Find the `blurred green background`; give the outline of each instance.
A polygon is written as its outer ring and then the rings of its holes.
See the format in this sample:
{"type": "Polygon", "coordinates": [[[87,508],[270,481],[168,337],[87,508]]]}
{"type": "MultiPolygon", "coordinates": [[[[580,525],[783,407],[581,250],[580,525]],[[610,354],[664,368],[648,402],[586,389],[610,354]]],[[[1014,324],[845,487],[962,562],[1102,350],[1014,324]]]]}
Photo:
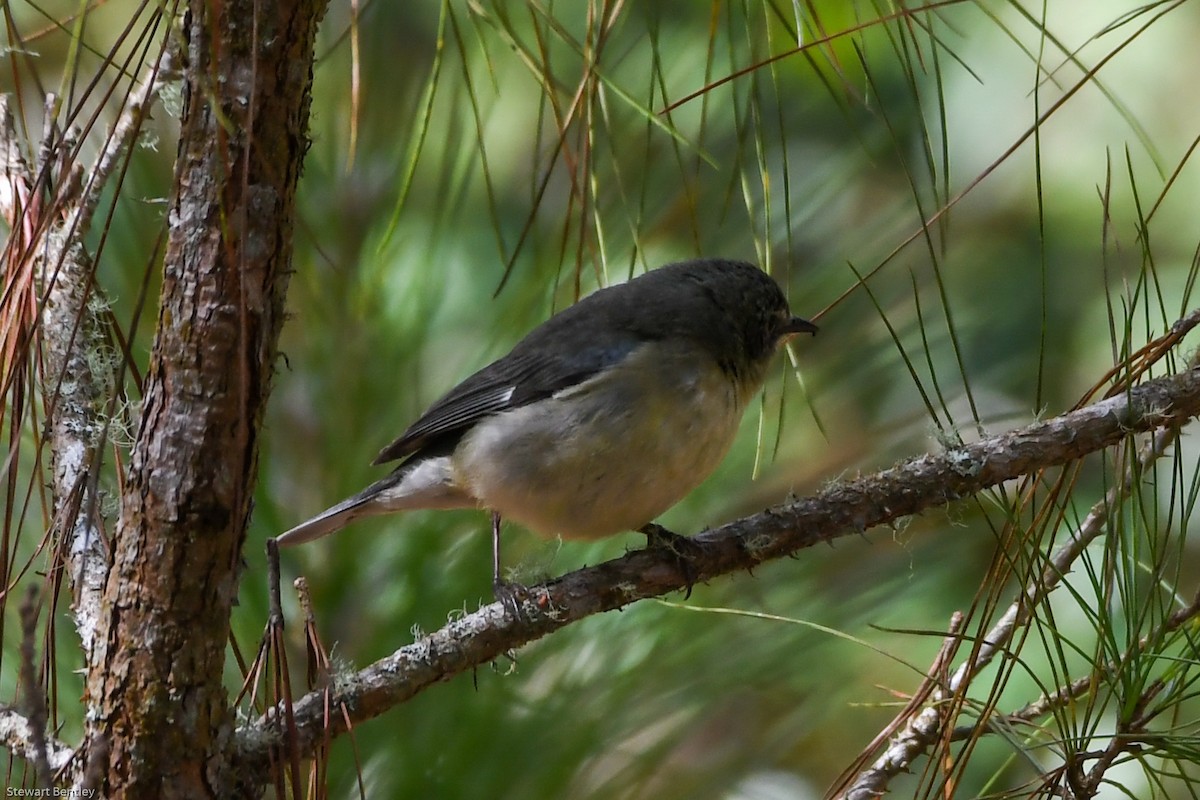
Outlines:
{"type": "MultiPolygon", "coordinates": [[[[267,614],[263,541],[383,475],[368,462],[433,400],[581,294],[670,261],[701,255],[755,260],[781,281],[797,314],[820,317],[821,336],[796,342],[746,420],[733,453],[709,481],[660,521],[688,534],[837,480],[1067,409],[1125,352],[1165,330],[1194,304],[1198,180],[1186,158],[1200,131],[1200,103],[1195,103],[1200,8],[1119,3],[958,3],[909,17],[888,3],[556,3],[480,1],[333,5],[323,24],[281,363],[268,417],[235,636],[252,653],[267,614]],[[923,234],[921,225],[955,200],[923,234]]],[[[330,774],[331,797],[356,796],[355,747],[369,798],[817,798],[917,687],[953,611],[969,606],[993,556],[1002,512],[990,515],[986,498],[697,587],[688,601],[676,596],[588,619],[518,652],[516,659],[433,688],[336,743],[330,774]]],[[[433,511],[362,522],[334,537],[284,554],[285,579],[307,577],[323,638],[343,669],[365,665],[492,598],[486,514],[433,511]]],[[[114,206],[99,273],[119,319],[129,319],[169,191],[174,119],[161,112],[158,150],[142,146],[114,206]]],[[[636,533],[594,544],[548,542],[509,526],[503,557],[526,581],[606,560],[644,543],[636,533]]],[[[958,796],[976,796],[996,774],[1008,786],[1035,773],[997,736],[979,745],[958,796]]],[[[87,39],[104,51],[129,4],[114,1],[90,13],[87,39]]],[[[52,83],[65,35],[38,40],[46,83],[52,83]]],[[[1009,685],[1013,707],[1040,693],[1034,677],[1020,672],[1009,685]]],[[[1076,488],[1076,505],[1085,511],[1105,489],[1100,471],[1076,488]]],[[[300,611],[288,597],[289,638],[300,649],[300,611]]],[[[153,333],[151,312],[136,333],[144,354],[153,333]]]]}

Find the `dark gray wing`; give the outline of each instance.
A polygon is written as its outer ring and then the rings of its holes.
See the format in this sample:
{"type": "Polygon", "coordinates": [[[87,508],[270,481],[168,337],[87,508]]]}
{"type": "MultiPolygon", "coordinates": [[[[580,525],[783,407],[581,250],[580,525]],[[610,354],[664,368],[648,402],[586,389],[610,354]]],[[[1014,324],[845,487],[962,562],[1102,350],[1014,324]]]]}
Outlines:
{"type": "Polygon", "coordinates": [[[581,382],[619,362],[644,343],[665,338],[687,338],[701,342],[719,358],[727,348],[742,346],[738,327],[730,325],[720,296],[747,292],[747,274],[754,277],[748,286],[761,294],[764,285],[783,308],[787,306],[776,284],[752,265],[718,260],[677,263],[651,271],[629,281],[597,291],[550,318],[520,341],[509,354],[469,377],[430,408],[404,434],[378,454],[375,464],[406,458],[421,452],[448,452],[475,423],[487,416],[531,403],[581,382]]]}
{"type": "Polygon", "coordinates": [[[586,336],[596,330],[571,330],[570,319],[573,306],[531,332],[511,353],[470,376],[433,405],[397,439],[382,450],[372,464],[379,464],[406,458],[426,449],[452,448],[463,434],[482,418],[531,403],[586,380],[598,372],[619,362],[647,339],[630,330],[610,329],[601,335],[586,336]]]}

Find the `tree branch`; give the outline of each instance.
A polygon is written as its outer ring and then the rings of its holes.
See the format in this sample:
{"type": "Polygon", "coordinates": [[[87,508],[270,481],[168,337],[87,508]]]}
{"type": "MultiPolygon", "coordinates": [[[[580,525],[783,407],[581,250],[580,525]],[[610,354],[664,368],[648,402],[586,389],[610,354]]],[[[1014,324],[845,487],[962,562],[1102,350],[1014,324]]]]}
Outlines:
{"type": "Polygon", "coordinates": [[[1113,659],[1105,662],[1087,674],[1073,680],[1011,712],[985,717],[974,723],[961,725],[954,728],[949,737],[951,741],[960,741],[976,736],[1013,728],[1019,724],[1032,724],[1038,719],[1066,706],[1075,699],[1095,690],[1099,676],[1110,678],[1118,674],[1122,662],[1126,663],[1143,654],[1152,642],[1160,642],[1165,636],[1176,631],[1200,615],[1200,591],[1187,606],[1178,609],[1159,626],[1140,638],[1135,646],[1128,648],[1121,656],[1120,660],[1113,659]]]}
{"type": "Polygon", "coordinates": [[[1028,622],[1041,602],[1059,585],[1087,546],[1107,530],[1111,511],[1130,490],[1140,474],[1165,453],[1178,437],[1180,428],[1174,426],[1156,429],[1138,458],[1140,469],[1126,469],[1122,480],[1111,488],[1092,508],[1070,538],[1052,553],[1042,574],[1027,584],[1015,600],[981,639],[971,653],[933,694],[932,699],[920,713],[909,716],[884,752],[867,768],[855,775],[851,772],[847,776],[853,779],[843,791],[836,792],[836,796],[845,800],[871,800],[884,794],[892,778],[909,770],[913,762],[940,738],[946,714],[945,701],[961,697],[967,687],[997,656],[1005,651],[1016,631],[1028,622]]]}
{"type": "MultiPolygon", "coordinates": [[[[11,707],[0,705],[0,744],[12,753],[33,763],[36,749],[34,731],[29,719],[11,707]]],[[[74,754],[72,749],[57,739],[48,736],[43,740],[42,747],[46,762],[51,772],[58,772],[70,762],[74,754]]]]}
{"type": "Polygon", "coordinates": [[[74,196],[70,184],[49,186],[52,162],[65,174],[70,172],[70,143],[54,136],[54,127],[49,116],[41,148],[42,174],[34,176],[22,159],[7,96],[0,97],[0,211],[16,233],[10,258],[31,262],[40,293],[41,335],[47,349],[42,382],[47,408],[55,531],[73,588],[73,618],[87,658],[92,650],[107,570],[107,547],[96,510],[97,452],[105,436],[115,391],[114,366],[106,355],[106,343],[100,316],[104,300],[92,280],[93,262],[82,243],[105,185],[130,147],[157,96],[165,74],[166,46],[164,42],[137,90],[132,92],[96,159],[82,192],[74,196]],[[49,190],[49,200],[38,201],[49,190]]]}
{"type": "MultiPolygon", "coordinates": [[[[319,743],[406,700],[435,683],[491,661],[511,650],[588,616],[683,588],[690,579],[705,580],[779,558],[821,542],[826,542],[957,500],[1026,474],[1061,465],[1120,442],[1131,433],[1177,427],[1200,414],[1200,371],[1191,369],[1172,376],[1152,380],[1123,393],[1067,414],[939,453],[917,457],[885,471],[830,486],[818,494],[780,505],[698,535],[685,572],[676,555],[659,550],[640,550],[596,566],[573,572],[536,589],[518,619],[495,602],[338,681],[330,689],[311,692],[294,703],[294,736],[302,753],[310,754],[319,743]],[[345,708],[345,714],[329,718],[327,709],[345,708]]],[[[248,764],[266,764],[273,741],[280,741],[280,705],[240,731],[240,749],[248,764]]]]}

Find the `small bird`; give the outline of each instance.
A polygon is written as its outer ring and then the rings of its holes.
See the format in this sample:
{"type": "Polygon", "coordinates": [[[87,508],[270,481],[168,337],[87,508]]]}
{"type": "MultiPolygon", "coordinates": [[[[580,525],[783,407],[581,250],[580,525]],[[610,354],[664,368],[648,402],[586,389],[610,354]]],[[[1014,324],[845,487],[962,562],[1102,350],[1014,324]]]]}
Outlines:
{"type": "Polygon", "coordinates": [[[382,450],[373,463],[401,462],[389,475],[279,536],[278,545],[296,545],[336,532],[358,518],[413,509],[483,508],[492,512],[493,584],[498,598],[509,598],[513,587],[500,577],[499,537],[501,517],[513,520],[543,535],[591,539],[639,529],[654,542],[675,536],[651,522],[701,483],[728,453],[747,404],[762,386],[772,356],[782,343],[798,333],[817,333],[814,323],[791,315],[786,299],[773,279],[750,263],[706,258],[667,265],[589,295],[532,330],[508,354],[470,376],[435,403],[398,438],[382,450]]]}

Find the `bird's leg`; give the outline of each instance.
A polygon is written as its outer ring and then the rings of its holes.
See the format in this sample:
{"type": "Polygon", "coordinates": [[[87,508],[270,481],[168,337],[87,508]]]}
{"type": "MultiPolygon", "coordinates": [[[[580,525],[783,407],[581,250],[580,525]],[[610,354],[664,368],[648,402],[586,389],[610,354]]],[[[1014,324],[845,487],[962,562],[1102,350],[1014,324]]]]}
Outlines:
{"type": "Polygon", "coordinates": [[[500,552],[500,541],[501,519],[499,512],[492,511],[493,576],[493,589],[495,599],[516,617],[521,617],[521,601],[530,594],[528,588],[521,584],[504,580],[501,575],[500,552]]]}
{"type": "Polygon", "coordinates": [[[648,548],[663,549],[670,551],[675,557],[680,570],[683,574],[686,584],[685,600],[690,598],[696,577],[696,573],[691,560],[700,553],[700,545],[685,536],[677,534],[656,523],[648,523],[637,530],[647,537],[648,548]]]}
{"type": "Polygon", "coordinates": [[[683,549],[690,545],[694,545],[687,537],[677,534],[656,523],[648,523],[637,530],[647,537],[648,546],[673,550],[683,549]]]}
{"type": "Polygon", "coordinates": [[[493,581],[494,592],[498,594],[502,583],[500,559],[500,542],[501,518],[499,512],[492,512],[493,581]]]}

